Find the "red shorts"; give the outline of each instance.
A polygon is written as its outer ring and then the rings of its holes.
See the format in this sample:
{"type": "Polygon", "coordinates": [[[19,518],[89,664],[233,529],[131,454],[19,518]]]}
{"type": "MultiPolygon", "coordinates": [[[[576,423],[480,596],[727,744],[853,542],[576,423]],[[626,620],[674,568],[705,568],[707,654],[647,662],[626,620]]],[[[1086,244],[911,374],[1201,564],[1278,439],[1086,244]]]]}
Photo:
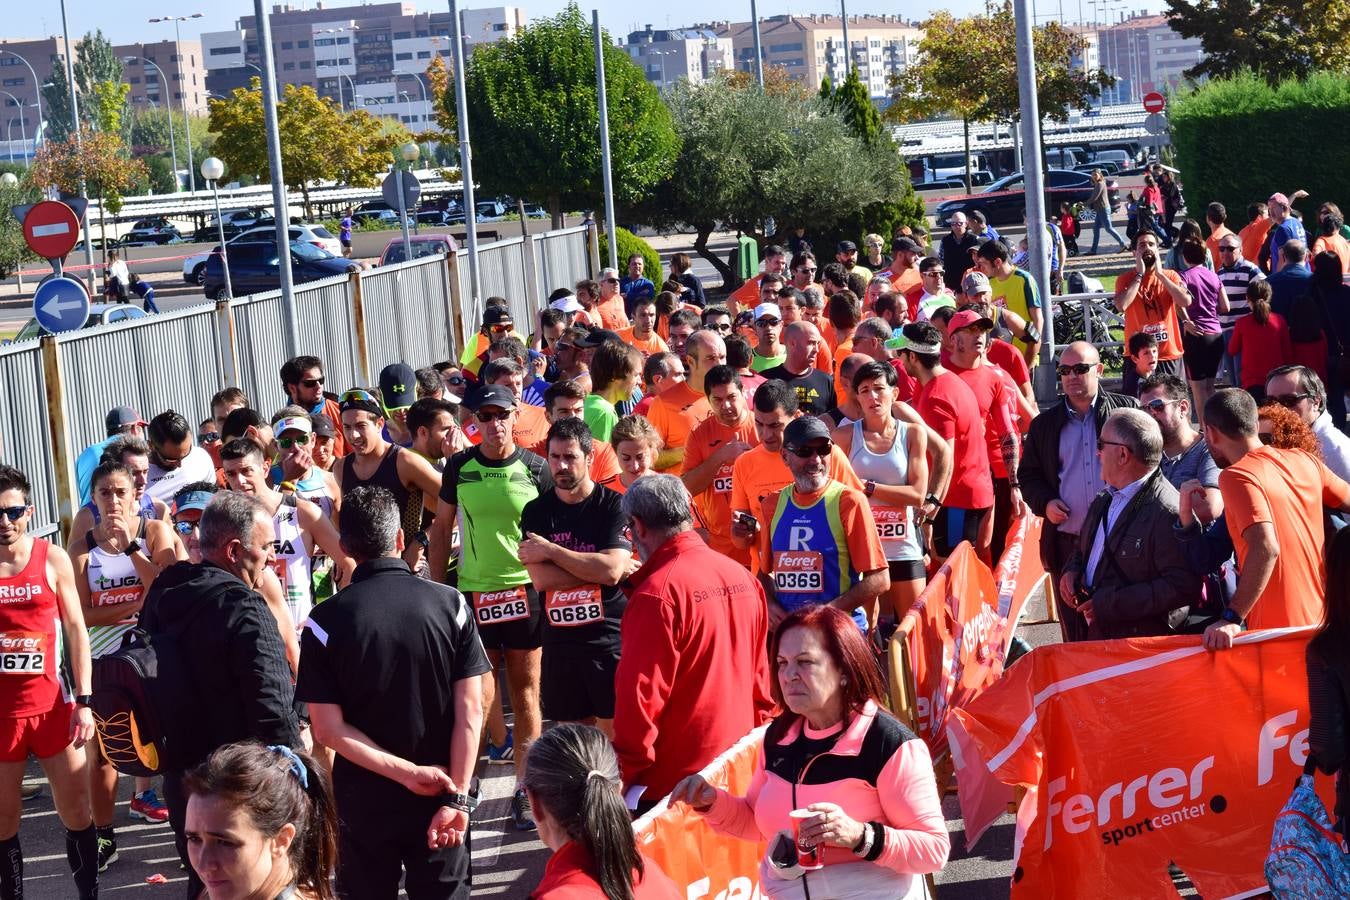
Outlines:
{"type": "Polygon", "coordinates": [[[71,742],[70,727],[74,706],[59,699],[50,711],[36,716],[9,718],[0,716],[0,763],[25,762],[30,753],[38,759],[45,759],[61,753],[71,742]]]}

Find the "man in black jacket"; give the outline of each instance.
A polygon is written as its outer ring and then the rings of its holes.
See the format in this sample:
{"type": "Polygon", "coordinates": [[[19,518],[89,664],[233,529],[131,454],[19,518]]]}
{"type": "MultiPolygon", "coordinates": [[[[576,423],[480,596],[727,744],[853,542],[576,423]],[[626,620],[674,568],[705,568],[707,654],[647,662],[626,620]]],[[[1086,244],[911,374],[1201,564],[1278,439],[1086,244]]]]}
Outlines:
{"type": "MultiPolygon", "coordinates": [[[[1046,526],[1041,543],[1041,558],[1049,574],[1051,587],[1058,593],[1065,565],[1076,548],[1093,498],[1104,488],[1096,446],[1101,424],[1114,409],[1137,406],[1133,398],[1100,390],[1102,363],[1094,345],[1080,341],[1069,345],[1062,351],[1057,370],[1065,399],[1039,414],[1030,426],[1018,472],[1023,498],[1034,513],[1045,518],[1046,526]]],[[[1086,621],[1067,602],[1069,598],[1056,597],[1064,641],[1087,639],[1086,621]]]]}
{"type": "Polygon", "coordinates": [[[184,829],[186,800],[181,787],[182,774],[221,746],[251,738],[268,745],[300,746],[291,675],[277,621],[255,589],[273,558],[273,523],[261,504],[249,495],[219,491],[206,508],[200,521],[201,564],[181,562],[163,571],[148,591],[140,619],[141,627],[151,634],[173,634],[177,651],[169,657],[185,670],[173,673],[162,665],[158,676],[183,686],[192,712],[165,724],[174,751],[163,782],[178,851],[188,871],[188,898],[197,898],[204,886],[188,862],[184,829]]]}
{"type": "Polygon", "coordinates": [[[1092,501],[1077,549],[1067,562],[1060,593],[1087,625],[1089,637],[1096,639],[1172,635],[1185,620],[1189,606],[1200,603],[1201,578],[1191,573],[1173,528],[1180,495],[1160,472],[1163,439],[1157,423],[1142,410],[1123,408],[1112,412],[1102,425],[1098,442],[1102,476],[1108,487],[1092,501]]]}

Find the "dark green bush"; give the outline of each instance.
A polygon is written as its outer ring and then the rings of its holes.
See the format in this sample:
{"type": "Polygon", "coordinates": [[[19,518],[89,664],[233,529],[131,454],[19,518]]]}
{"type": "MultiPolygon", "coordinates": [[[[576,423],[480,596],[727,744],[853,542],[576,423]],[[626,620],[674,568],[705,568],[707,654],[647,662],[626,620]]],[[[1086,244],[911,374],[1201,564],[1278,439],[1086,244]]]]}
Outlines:
{"type": "MultiPolygon", "coordinates": [[[[662,266],[659,254],[648,242],[621,227],[616,227],[617,253],[618,266],[621,278],[626,275],[628,258],[634,253],[641,254],[645,262],[644,276],[653,282],[659,292],[666,274],[662,266]]],[[[602,225],[599,235],[599,254],[602,266],[608,265],[608,237],[602,225]]]]}

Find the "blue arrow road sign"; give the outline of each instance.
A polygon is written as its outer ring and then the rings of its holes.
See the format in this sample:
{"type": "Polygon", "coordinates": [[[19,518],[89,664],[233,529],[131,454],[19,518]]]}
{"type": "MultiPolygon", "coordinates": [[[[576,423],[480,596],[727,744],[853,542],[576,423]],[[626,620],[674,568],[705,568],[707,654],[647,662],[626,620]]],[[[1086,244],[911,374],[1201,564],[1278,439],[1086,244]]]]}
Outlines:
{"type": "Polygon", "coordinates": [[[33,298],[33,312],[42,328],[53,334],[82,328],[87,321],[90,311],[90,299],[87,291],[81,282],[72,278],[61,276],[50,279],[39,286],[33,298]]]}

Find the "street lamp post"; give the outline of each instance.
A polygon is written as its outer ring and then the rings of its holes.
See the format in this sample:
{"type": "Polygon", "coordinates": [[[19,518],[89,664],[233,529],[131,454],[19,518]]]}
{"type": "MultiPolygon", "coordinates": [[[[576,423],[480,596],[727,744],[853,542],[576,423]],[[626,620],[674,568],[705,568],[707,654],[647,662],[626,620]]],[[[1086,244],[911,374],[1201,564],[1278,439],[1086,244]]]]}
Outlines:
{"type": "MultiPolygon", "coordinates": [[[[24,118],[26,114],[24,105],[12,94],[6,91],[0,91],[0,93],[9,98],[19,110],[19,116],[18,121],[20,125],[21,135],[21,140],[25,158],[26,168],[29,162],[29,155],[24,118]]],[[[9,148],[11,165],[13,162],[13,150],[9,137],[9,130],[7,126],[7,144],[10,144],[9,148]]],[[[13,120],[11,119],[9,125],[12,126],[13,120]]]]}
{"type": "MultiPolygon", "coordinates": [[[[181,94],[185,133],[185,142],[187,146],[187,160],[190,190],[195,194],[195,167],[193,157],[191,129],[187,100],[186,80],[184,80],[181,94]]],[[[175,48],[178,52],[180,78],[184,68],[180,28],[181,21],[200,18],[204,15],[199,12],[186,15],[161,17],[148,20],[151,24],[172,21],[174,25],[176,40],[175,48]]]]}
{"type": "MultiPolygon", "coordinates": [[[[399,204],[400,223],[404,246],[404,261],[412,260],[412,256],[405,195],[404,190],[404,165],[398,165],[396,169],[396,182],[399,204]]],[[[404,144],[400,149],[400,154],[409,169],[420,153],[419,145],[411,141],[404,144]]]]}
{"type": "Polygon", "coordinates": [[[213,156],[205,159],[201,165],[201,173],[208,182],[213,194],[213,199],[217,223],[218,236],[221,246],[221,254],[227,297],[233,297],[231,278],[218,193],[218,182],[225,170],[225,166],[221,160],[213,156]]]}
{"type": "MultiPolygon", "coordinates": [[[[73,56],[70,42],[65,0],[60,0],[65,56],[65,64],[69,95],[72,128],[76,141],[77,151],[82,158],[82,136],[80,128],[73,64],[73,56]]],[[[94,262],[87,206],[88,194],[85,173],[81,167],[80,178],[80,197],[86,202],[86,211],[82,214],[87,275],[91,295],[95,286],[94,262]]]]}
{"type": "Polygon", "coordinates": [[[753,34],[754,68],[759,88],[763,90],[764,86],[763,59],[759,21],[756,0],[751,0],[750,4],[751,8],[752,30],[753,34]]]}
{"type": "Polygon", "coordinates": [[[0,52],[7,52],[20,60],[28,69],[34,80],[34,89],[37,109],[38,121],[38,125],[35,134],[35,148],[42,131],[43,115],[41,101],[41,85],[38,80],[35,71],[27,59],[14,51],[6,48],[0,48],[0,52]]]}
{"type": "Polygon", "coordinates": [[[344,112],[346,111],[345,100],[341,88],[341,79],[345,77],[347,80],[352,92],[352,106],[356,106],[357,93],[355,90],[354,82],[350,76],[340,72],[338,74],[338,80],[340,107],[344,112]]]}
{"type": "MultiPolygon", "coordinates": [[[[179,192],[178,171],[178,162],[176,154],[176,145],[173,112],[166,102],[164,106],[166,110],[171,148],[171,155],[173,162],[173,175],[174,193],[179,192]]],[[[168,89],[166,76],[162,69],[155,63],[144,57],[139,57],[143,66],[148,65],[154,68],[158,74],[162,85],[168,89]]],[[[125,57],[125,61],[130,62],[139,58],[134,56],[125,57]]],[[[146,97],[152,104],[155,102],[146,97]]]]}
{"type": "Polygon", "coordinates": [[[476,218],[466,85],[466,72],[461,25],[458,9],[458,0],[448,0],[449,10],[452,21],[453,51],[456,103],[462,186],[466,229],[466,246],[469,264],[472,296],[471,303],[475,307],[482,294],[477,251],[476,218]]]}
{"type": "MultiPolygon", "coordinates": [[[[352,88],[353,98],[353,106],[355,106],[355,87],[351,77],[342,72],[340,62],[341,58],[340,51],[335,51],[339,54],[334,60],[337,70],[337,86],[341,110],[345,111],[346,107],[343,98],[341,79],[345,76],[352,88]]],[[[321,29],[315,33],[328,34],[336,34],[352,32],[360,30],[360,26],[355,24],[340,27],[321,29]]],[[[353,37],[352,46],[352,58],[355,62],[355,40],[353,37]]],[[[335,37],[334,42],[334,48],[339,46],[335,37]]]]}

